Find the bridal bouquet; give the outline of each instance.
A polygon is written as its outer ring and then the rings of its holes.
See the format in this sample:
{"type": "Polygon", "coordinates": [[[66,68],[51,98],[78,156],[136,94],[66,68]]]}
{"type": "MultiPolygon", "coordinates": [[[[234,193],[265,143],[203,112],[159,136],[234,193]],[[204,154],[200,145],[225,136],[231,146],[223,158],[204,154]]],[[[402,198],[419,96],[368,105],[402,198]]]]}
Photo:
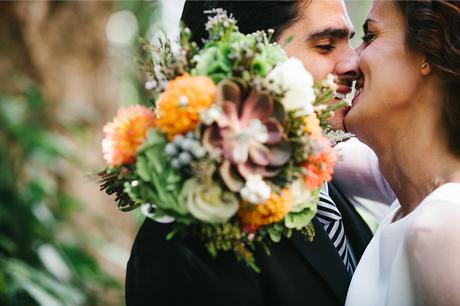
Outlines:
{"type": "Polygon", "coordinates": [[[101,174],[102,182],[101,188],[109,194],[115,194],[119,209],[126,211],[138,208],[147,216],[158,222],[173,222],[173,231],[165,239],[190,235],[199,238],[213,256],[223,251],[230,251],[257,271],[253,251],[257,244],[265,246],[291,235],[294,230],[301,231],[312,240],[314,233],[311,221],[315,214],[320,185],[330,180],[336,158],[327,138],[322,134],[327,127],[326,119],[342,102],[331,104],[335,84],[331,78],[314,86],[312,77],[299,60],[287,57],[280,45],[271,42],[272,32],[257,32],[246,36],[239,32],[235,20],[223,10],[212,10],[206,25],[209,36],[201,49],[191,41],[191,33],[186,27],[181,30],[180,45],[176,46],[166,39],[156,44],[148,43],[144,46],[150,55],[145,64],[150,79],[145,85],[153,94],[155,103],[147,106],[135,105],[121,108],[112,122],[107,123],[103,130],[102,152],[108,166],[101,174]]]}

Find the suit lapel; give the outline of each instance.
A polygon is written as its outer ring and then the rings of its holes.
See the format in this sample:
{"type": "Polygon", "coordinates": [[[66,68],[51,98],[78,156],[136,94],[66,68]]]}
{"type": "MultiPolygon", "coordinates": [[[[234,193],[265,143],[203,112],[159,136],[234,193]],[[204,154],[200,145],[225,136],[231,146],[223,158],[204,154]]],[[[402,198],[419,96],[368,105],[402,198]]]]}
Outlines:
{"type": "Polygon", "coordinates": [[[350,282],[350,278],[340,257],[339,256],[337,251],[318,220],[315,217],[312,221],[315,229],[315,235],[314,240],[310,242],[300,233],[296,231],[294,232],[292,238],[288,241],[291,241],[302,256],[315,270],[318,274],[328,285],[337,297],[341,303],[345,302],[347,290],[350,282]]]}
{"type": "MultiPolygon", "coordinates": [[[[307,241],[305,237],[300,233],[295,231],[292,237],[289,241],[293,244],[303,257],[315,270],[318,274],[328,285],[337,297],[341,303],[345,302],[347,292],[350,281],[350,277],[337,251],[317,218],[312,220],[315,230],[315,239],[311,242],[307,241]]],[[[367,245],[372,237],[372,233],[366,223],[362,219],[351,204],[331,182],[329,185],[329,193],[341,213],[348,241],[354,252],[355,257],[359,261],[367,245]]]]}

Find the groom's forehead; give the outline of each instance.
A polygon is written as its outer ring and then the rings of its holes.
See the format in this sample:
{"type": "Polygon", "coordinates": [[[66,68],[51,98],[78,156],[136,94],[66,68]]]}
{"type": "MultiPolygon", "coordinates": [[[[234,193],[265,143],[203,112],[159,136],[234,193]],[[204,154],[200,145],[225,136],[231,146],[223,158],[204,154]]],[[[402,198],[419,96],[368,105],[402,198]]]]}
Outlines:
{"type": "Polygon", "coordinates": [[[311,2],[304,8],[303,17],[305,25],[308,30],[309,34],[313,35],[319,32],[333,34],[333,36],[352,36],[353,30],[353,26],[347,11],[344,1],[340,0],[311,0],[311,2]]]}

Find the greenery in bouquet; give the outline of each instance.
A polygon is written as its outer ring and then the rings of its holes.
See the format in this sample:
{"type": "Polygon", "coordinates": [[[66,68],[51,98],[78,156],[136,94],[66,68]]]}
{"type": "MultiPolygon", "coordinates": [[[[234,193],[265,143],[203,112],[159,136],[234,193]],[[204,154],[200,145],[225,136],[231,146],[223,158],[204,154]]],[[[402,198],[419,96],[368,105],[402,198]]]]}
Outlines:
{"type": "Polygon", "coordinates": [[[265,247],[291,235],[294,230],[300,231],[309,239],[313,239],[314,233],[311,221],[315,214],[320,186],[331,178],[336,157],[328,139],[323,133],[328,130],[327,119],[335,109],[345,104],[334,99],[334,81],[330,78],[315,86],[311,76],[299,60],[287,57],[280,45],[271,42],[271,31],[246,35],[239,32],[236,21],[223,10],[212,10],[206,26],[210,36],[201,48],[191,41],[191,32],[186,28],[182,28],[179,46],[167,40],[146,44],[145,48],[150,54],[145,66],[150,78],[145,85],[152,92],[155,103],[151,107],[135,105],[120,109],[115,119],[104,127],[103,153],[109,167],[102,173],[102,188],[109,194],[115,194],[118,207],[125,212],[140,207],[145,215],[159,222],[174,222],[174,230],[168,237],[190,235],[202,240],[212,255],[229,250],[257,271],[253,249],[259,244],[265,247]]]}

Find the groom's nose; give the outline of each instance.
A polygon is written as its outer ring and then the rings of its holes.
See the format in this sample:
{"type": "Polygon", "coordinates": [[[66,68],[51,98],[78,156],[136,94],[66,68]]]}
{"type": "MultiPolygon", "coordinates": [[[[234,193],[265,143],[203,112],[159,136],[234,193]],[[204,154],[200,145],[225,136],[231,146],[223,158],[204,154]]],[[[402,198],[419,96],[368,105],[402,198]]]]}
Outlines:
{"type": "Polygon", "coordinates": [[[355,50],[350,46],[349,46],[342,56],[337,62],[335,69],[334,74],[338,76],[339,79],[354,80],[358,78],[360,74],[359,69],[359,57],[355,50]]]}

